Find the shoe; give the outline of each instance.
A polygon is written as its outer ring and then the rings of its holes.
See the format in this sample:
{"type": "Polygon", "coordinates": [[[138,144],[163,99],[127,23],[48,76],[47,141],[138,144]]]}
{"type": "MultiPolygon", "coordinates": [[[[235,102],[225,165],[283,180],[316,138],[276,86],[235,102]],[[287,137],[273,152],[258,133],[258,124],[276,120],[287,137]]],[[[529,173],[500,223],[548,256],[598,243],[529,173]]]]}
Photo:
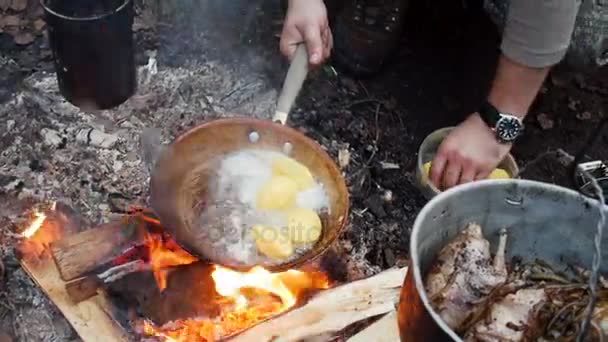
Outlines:
{"type": "Polygon", "coordinates": [[[370,76],[380,70],[398,46],[404,26],[404,16],[409,4],[409,0],[354,0],[345,5],[342,11],[336,17],[334,27],[334,50],[332,54],[333,61],[338,69],[344,69],[348,73],[361,77],[370,76]]]}

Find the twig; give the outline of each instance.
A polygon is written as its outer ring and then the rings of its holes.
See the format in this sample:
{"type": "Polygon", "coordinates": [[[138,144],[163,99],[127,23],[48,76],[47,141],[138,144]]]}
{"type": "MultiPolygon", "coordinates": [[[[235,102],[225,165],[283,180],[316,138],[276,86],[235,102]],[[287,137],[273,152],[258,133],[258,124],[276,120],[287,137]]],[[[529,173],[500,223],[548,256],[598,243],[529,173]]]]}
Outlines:
{"type": "Polygon", "coordinates": [[[346,109],[351,108],[357,105],[369,103],[372,103],[381,104],[381,101],[376,99],[370,98],[366,99],[363,99],[354,101],[347,104],[342,108],[346,109]]]}
{"type": "Polygon", "coordinates": [[[141,271],[151,270],[152,269],[150,264],[146,263],[142,260],[137,260],[115,267],[111,268],[97,275],[97,276],[102,282],[106,284],[111,283],[120,279],[124,277],[129,274],[141,271]]]}

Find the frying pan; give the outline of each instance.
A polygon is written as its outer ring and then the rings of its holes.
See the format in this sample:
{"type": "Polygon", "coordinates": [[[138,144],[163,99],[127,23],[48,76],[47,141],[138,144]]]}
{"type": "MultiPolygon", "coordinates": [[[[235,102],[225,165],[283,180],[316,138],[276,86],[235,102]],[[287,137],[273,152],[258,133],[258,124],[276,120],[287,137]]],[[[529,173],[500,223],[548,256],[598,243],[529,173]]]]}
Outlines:
{"type": "Polygon", "coordinates": [[[204,260],[237,270],[246,270],[257,265],[265,267],[268,271],[277,272],[295,268],[322,255],[343,231],[347,220],[349,208],[349,196],[345,181],[337,165],[318,143],[293,128],[286,126],[288,115],[308,73],[308,56],[305,45],[300,44],[289,68],[277,105],[273,121],[233,115],[229,118],[208,121],[186,132],[162,150],[152,168],[150,186],[152,208],[169,233],[183,249],[204,260]],[[228,256],[226,251],[213,247],[213,239],[221,238],[200,222],[200,215],[206,208],[203,200],[209,197],[211,176],[216,172],[218,159],[231,152],[252,148],[283,152],[287,143],[290,148],[290,156],[307,167],[323,186],[329,198],[330,212],[321,215],[323,227],[319,240],[309,251],[287,262],[279,263],[274,262],[258,263],[238,261],[228,256]]]}

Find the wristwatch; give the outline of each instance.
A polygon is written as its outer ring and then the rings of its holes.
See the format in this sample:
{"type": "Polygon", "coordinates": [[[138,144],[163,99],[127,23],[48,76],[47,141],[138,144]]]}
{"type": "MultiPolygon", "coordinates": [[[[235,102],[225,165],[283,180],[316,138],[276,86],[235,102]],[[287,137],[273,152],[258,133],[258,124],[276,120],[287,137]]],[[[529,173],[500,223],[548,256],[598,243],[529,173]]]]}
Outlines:
{"type": "Polygon", "coordinates": [[[490,103],[486,101],[480,108],[479,113],[482,119],[494,132],[498,141],[501,143],[511,143],[519,137],[523,133],[524,127],[522,120],[516,116],[511,114],[501,112],[490,103]]]}

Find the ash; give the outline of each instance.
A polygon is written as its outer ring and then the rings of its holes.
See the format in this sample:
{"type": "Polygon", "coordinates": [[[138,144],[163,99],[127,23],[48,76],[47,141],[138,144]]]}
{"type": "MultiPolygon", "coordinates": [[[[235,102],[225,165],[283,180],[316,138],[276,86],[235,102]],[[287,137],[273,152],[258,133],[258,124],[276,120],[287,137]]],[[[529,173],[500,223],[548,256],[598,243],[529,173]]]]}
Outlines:
{"type": "MultiPolygon", "coordinates": [[[[257,224],[280,227],[284,232],[287,228],[287,219],[285,213],[278,211],[264,211],[256,209],[256,201],[257,195],[264,184],[272,178],[272,160],[286,155],[276,151],[256,149],[246,149],[226,155],[222,158],[214,176],[210,180],[211,195],[210,199],[211,203],[201,215],[200,222],[201,229],[217,232],[217,238],[211,241],[214,250],[221,250],[227,252],[225,257],[248,266],[260,265],[269,266],[277,263],[257,251],[251,227],[257,224]]],[[[296,206],[315,210],[319,215],[329,210],[329,198],[322,185],[318,183],[312,188],[298,193],[296,199],[296,206]]],[[[312,248],[313,243],[296,247],[293,255],[281,262],[288,262],[297,258],[312,248]]]]}

